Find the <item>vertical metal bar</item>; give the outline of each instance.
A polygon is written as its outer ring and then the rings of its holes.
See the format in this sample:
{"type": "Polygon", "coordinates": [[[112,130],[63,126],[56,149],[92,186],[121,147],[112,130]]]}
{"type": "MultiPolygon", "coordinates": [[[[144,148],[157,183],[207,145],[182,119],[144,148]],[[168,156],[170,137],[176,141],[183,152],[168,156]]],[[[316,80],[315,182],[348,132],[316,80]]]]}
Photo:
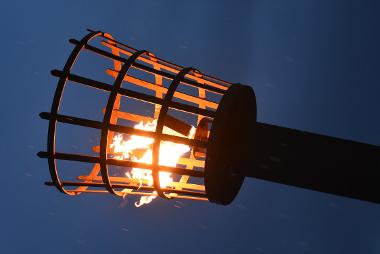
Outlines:
{"type": "MultiPolygon", "coordinates": [[[[156,97],[161,98],[163,98],[163,92],[158,88],[163,86],[163,79],[161,75],[155,74],[154,73],[155,81],[155,87],[156,97]]],[[[160,66],[157,64],[157,60],[153,54],[150,54],[150,58],[152,61],[152,65],[154,69],[159,70],[160,70],[160,66]]],[[[154,119],[157,119],[160,111],[161,105],[155,104],[154,119]]]]}
{"type": "MultiPolygon", "coordinates": [[[[90,172],[88,176],[92,178],[89,179],[91,179],[99,174],[100,170],[100,166],[99,164],[95,164],[90,172]]],[[[119,93],[116,98],[116,100],[113,107],[114,110],[119,110],[120,108],[120,104],[121,96],[119,93]]],[[[118,116],[117,114],[112,114],[110,121],[111,124],[117,124],[118,116]]],[[[121,67],[121,63],[118,61],[114,60],[114,69],[118,71],[120,71],[121,67]]],[[[115,56],[120,56],[119,51],[118,49],[112,48],[111,47],[112,54],[117,55],[115,56]]],[[[87,190],[88,186],[80,186],[75,190],[78,191],[82,191],[80,192],[87,190]]],[[[108,140],[113,140],[114,133],[113,131],[109,131],[108,136],[108,140]]],[[[110,38],[107,40],[113,39],[113,37],[109,34],[104,34],[103,32],[103,37],[105,37],[110,38]]]]}
{"type": "MultiPolygon", "coordinates": [[[[202,88],[197,88],[198,92],[198,98],[205,100],[206,100],[206,90],[202,88]]],[[[203,84],[204,80],[198,76],[202,76],[198,73],[194,73],[195,80],[199,83],[203,84]]],[[[188,182],[190,177],[186,175],[184,175],[180,178],[180,182],[182,183],[186,183],[188,182]]],[[[206,103],[203,101],[199,101],[198,104],[199,108],[202,109],[206,109],[206,103]]],[[[198,115],[197,118],[197,129],[199,125],[199,124],[203,117],[202,115],[198,115]]],[[[190,153],[190,158],[195,160],[194,152],[192,150],[190,153]]],[[[194,166],[189,166],[187,163],[186,168],[194,170],[194,166]]],[[[197,149],[194,147],[192,147],[192,149],[197,149]]]]}
{"type": "Polygon", "coordinates": [[[102,34],[99,30],[95,32],[92,32],[83,37],[81,41],[76,45],[74,49],[71,53],[65,65],[63,70],[63,74],[60,78],[57,85],[54,96],[51,108],[51,113],[52,117],[49,121],[48,133],[47,144],[47,151],[49,155],[48,159],[49,169],[51,176],[52,180],[55,184],[58,189],[62,192],[71,195],[77,195],[69,191],[65,190],[59,179],[56,163],[54,156],[55,152],[55,141],[56,125],[57,121],[55,116],[56,116],[59,110],[60,103],[63,93],[70,71],[78,56],[81,51],[89,41],[93,39],[93,38],[102,34]]]}
{"type": "Polygon", "coordinates": [[[102,176],[103,181],[108,191],[116,195],[119,195],[112,187],[108,174],[107,159],[108,133],[109,133],[110,123],[115,102],[117,98],[120,87],[121,88],[124,77],[127,73],[130,68],[137,58],[143,54],[147,54],[147,51],[137,51],[125,61],[113,85],[112,91],[110,93],[105,111],[101,133],[100,150],[99,157],[100,155],[100,165],[102,176]]]}
{"type": "Polygon", "coordinates": [[[187,73],[195,69],[191,68],[184,68],[177,74],[170,85],[167,93],[162,104],[158,118],[156,128],[156,134],[158,138],[155,139],[153,143],[152,160],[152,174],[154,186],[156,191],[159,196],[164,198],[168,198],[161,189],[160,184],[159,173],[158,169],[159,159],[159,152],[161,141],[161,137],[163,130],[164,124],[164,120],[166,116],[173,97],[176,90],[181,81],[187,73]]]}

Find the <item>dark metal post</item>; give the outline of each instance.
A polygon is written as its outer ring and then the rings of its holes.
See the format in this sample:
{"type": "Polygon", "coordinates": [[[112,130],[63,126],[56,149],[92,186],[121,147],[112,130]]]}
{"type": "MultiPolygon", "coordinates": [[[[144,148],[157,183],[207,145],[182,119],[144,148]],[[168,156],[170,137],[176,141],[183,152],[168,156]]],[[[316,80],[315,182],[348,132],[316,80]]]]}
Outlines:
{"type": "Polygon", "coordinates": [[[380,147],[321,135],[291,129],[262,123],[257,123],[254,133],[251,150],[254,163],[251,162],[244,165],[241,169],[246,176],[304,188],[353,198],[380,203],[380,147]]]}

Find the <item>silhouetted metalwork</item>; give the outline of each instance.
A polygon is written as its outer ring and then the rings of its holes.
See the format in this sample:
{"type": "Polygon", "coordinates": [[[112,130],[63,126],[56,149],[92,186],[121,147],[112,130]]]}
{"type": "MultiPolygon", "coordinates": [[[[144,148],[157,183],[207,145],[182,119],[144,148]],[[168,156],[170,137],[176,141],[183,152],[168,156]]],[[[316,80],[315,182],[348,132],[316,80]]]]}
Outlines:
{"type": "Polygon", "coordinates": [[[380,203],[380,147],[309,133],[257,122],[256,117],[256,99],[252,87],[227,82],[204,74],[193,68],[185,68],[161,59],[146,51],[140,51],[115,40],[108,34],[98,31],[90,31],[82,40],[69,39],[75,46],[62,71],[53,69],[52,75],[59,78],[50,112],[40,113],[41,118],[49,120],[47,151],[38,153],[39,157],[47,158],[52,181],[45,184],[55,186],[62,192],[71,195],[75,195],[86,192],[109,193],[121,196],[126,194],[149,195],[156,195],[166,198],[183,198],[201,200],[206,200],[225,205],[231,203],[239,191],[246,176],[353,198],[380,203]],[[109,92],[108,102],[105,107],[103,121],[98,121],[60,114],[59,107],[67,81],[109,92]],[[99,129],[101,133],[99,146],[92,147],[95,155],[70,154],[56,151],[55,143],[57,123],[61,123],[99,129]],[[110,146],[116,133],[153,138],[151,163],[117,158],[110,146]],[[105,72],[114,79],[113,85],[71,73],[72,67],[82,51],[93,53],[113,62],[113,69],[105,68],[105,72]],[[89,163],[93,164],[92,169],[87,175],[78,175],[75,181],[60,180],[55,160],[65,160],[89,163]],[[191,147],[191,151],[180,157],[175,167],[160,164],[160,146],[163,141],[184,144],[191,147]],[[108,165],[121,166],[123,171],[132,168],[140,168],[152,170],[153,184],[149,185],[127,176],[110,176],[108,165]],[[145,115],[120,110],[121,98],[130,98],[141,101],[153,106],[153,110],[145,115]],[[119,118],[137,123],[157,120],[155,130],[151,131],[139,129],[118,123],[119,118]],[[176,177],[165,186],[161,186],[159,172],[172,172],[176,177]],[[144,74],[139,77],[129,74],[130,70],[137,70],[144,74]],[[89,44],[95,39],[100,39],[100,47],[89,44]],[[190,117],[173,116],[174,112],[181,112],[190,117]],[[164,128],[174,130],[177,134],[165,133],[164,128]],[[129,89],[133,86],[145,88],[144,91],[129,89]],[[193,124],[196,128],[195,135],[190,135],[193,124]]]}

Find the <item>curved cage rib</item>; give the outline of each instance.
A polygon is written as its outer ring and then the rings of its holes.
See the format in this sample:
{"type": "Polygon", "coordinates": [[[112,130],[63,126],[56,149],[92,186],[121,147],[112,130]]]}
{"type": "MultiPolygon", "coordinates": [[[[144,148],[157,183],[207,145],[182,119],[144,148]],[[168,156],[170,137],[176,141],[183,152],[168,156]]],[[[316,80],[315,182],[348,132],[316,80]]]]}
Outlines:
{"type": "Polygon", "coordinates": [[[62,71],[53,70],[51,74],[59,78],[50,113],[44,112],[39,115],[44,119],[49,120],[47,151],[38,153],[40,157],[47,158],[52,181],[45,184],[57,187],[61,192],[71,195],[76,195],[82,193],[112,193],[120,196],[129,195],[156,195],[166,198],[182,198],[202,200],[207,200],[205,189],[203,184],[205,156],[207,152],[207,136],[209,132],[209,127],[204,127],[204,119],[211,123],[220,99],[231,84],[213,77],[205,75],[192,68],[185,68],[159,58],[147,51],[140,51],[117,41],[111,35],[98,31],[91,31],[82,40],[69,39],[75,46],[62,71]],[[105,108],[103,121],[96,121],[59,113],[60,104],[67,81],[102,90],[109,93],[108,101],[105,108]],[[101,130],[100,144],[92,149],[97,155],[86,155],[57,152],[55,145],[57,123],[76,125],[101,130]],[[152,162],[148,163],[124,159],[117,159],[114,152],[110,147],[110,143],[114,138],[116,133],[128,135],[134,135],[153,139],[152,148],[152,162]],[[87,51],[113,61],[113,68],[105,67],[104,72],[114,79],[114,84],[110,84],[72,73],[71,71],[82,51],[87,51]],[[76,181],[65,181],[60,178],[56,164],[56,160],[63,160],[83,162],[93,164],[92,168],[87,175],[76,175],[76,181]],[[189,146],[190,152],[180,156],[176,166],[161,165],[159,157],[161,142],[170,142],[189,146]],[[133,168],[139,168],[152,170],[153,185],[125,176],[110,176],[108,165],[119,166],[126,170],[133,168]],[[154,106],[153,113],[138,114],[120,109],[123,97],[144,102],[154,106]],[[138,129],[120,124],[119,120],[125,120],[135,123],[156,121],[155,131],[138,129]],[[200,138],[196,135],[192,137],[186,135],[192,127],[186,120],[171,114],[174,112],[196,117],[195,123],[196,133],[206,133],[200,138]],[[160,172],[169,172],[175,175],[172,181],[167,183],[164,187],[160,185],[160,172]],[[129,70],[135,70],[154,77],[151,79],[131,74],[129,70]],[[139,87],[152,92],[143,92],[139,90],[130,89],[130,86],[139,87]],[[95,38],[100,40],[99,46],[95,46],[91,43],[95,38]],[[166,133],[165,128],[172,130],[182,135],[166,133]]]}
{"type": "Polygon", "coordinates": [[[59,108],[65,85],[69,75],[70,71],[76,60],[78,56],[86,44],[92,39],[97,36],[101,34],[100,32],[91,32],[80,41],[76,46],[69,57],[65,65],[61,76],[58,83],[53,100],[51,108],[51,117],[49,121],[47,148],[49,168],[52,180],[60,191],[69,194],[74,194],[65,190],[59,178],[55,158],[55,142],[56,126],[57,122],[56,115],[58,114],[59,108]]]}
{"type": "Polygon", "coordinates": [[[112,113],[119,89],[121,88],[124,76],[125,76],[135,60],[141,55],[146,53],[146,51],[137,51],[132,55],[124,62],[120,71],[113,85],[112,90],[109,96],[106,108],[104,115],[104,118],[101,132],[100,155],[100,165],[102,176],[103,183],[105,183],[108,191],[114,194],[118,194],[112,187],[111,183],[109,179],[108,171],[107,166],[107,156],[108,138],[108,134],[112,113]]]}

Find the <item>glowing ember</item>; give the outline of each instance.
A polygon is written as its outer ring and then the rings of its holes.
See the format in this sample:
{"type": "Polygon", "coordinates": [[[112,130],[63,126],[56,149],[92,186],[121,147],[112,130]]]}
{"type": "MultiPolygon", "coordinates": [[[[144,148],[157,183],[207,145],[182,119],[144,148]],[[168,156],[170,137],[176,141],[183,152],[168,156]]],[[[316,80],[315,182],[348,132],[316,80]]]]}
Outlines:
{"type": "MultiPolygon", "coordinates": [[[[123,134],[118,134],[113,137],[113,142],[110,146],[113,150],[115,160],[116,159],[123,160],[125,159],[150,164],[152,163],[152,145],[154,140],[151,138],[133,135],[132,134],[128,140],[123,140],[123,134]]],[[[186,145],[174,143],[172,142],[162,141],[160,146],[159,157],[159,165],[176,167],[178,161],[182,155],[190,151],[190,147],[186,145]]],[[[126,173],[126,176],[131,179],[139,181],[140,185],[153,186],[152,170],[137,168],[132,168],[131,171],[126,173]]],[[[160,188],[166,188],[173,180],[170,172],[159,172],[160,184],[160,188]]],[[[157,120],[153,120],[146,123],[141,122],[133,127],[136,129],[151,131],[155,131],[157,120]]],[[[138,207],[149,203],[155,198],[157,193],[153,191],[152,195],[141,197],[139,202],[134,203],[137,208],[138,207]]],[[[184,137],[183,135],[165,126],[162,133],[184,137]]],[[[187,138],[193,138],[195,133],[195,129],[193,126],[187,138]]],[[[122,190],[126,195],[133,190],[128,189],[122,190]]]]}

